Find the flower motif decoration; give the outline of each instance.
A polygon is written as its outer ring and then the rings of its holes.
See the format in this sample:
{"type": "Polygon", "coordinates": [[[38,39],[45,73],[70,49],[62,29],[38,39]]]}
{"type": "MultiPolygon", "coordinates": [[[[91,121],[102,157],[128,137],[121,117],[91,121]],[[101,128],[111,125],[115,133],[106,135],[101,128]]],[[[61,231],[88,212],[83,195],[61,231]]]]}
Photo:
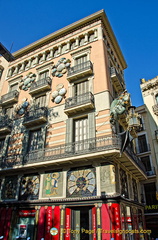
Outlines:
{"type": "Polygon", "coordinates": [[[61,83],[62,84],[58,84],[56,87],[56,89],[52,94],[52,101],[56,103],[57,104],[59,104],[65,96],[65,95],[67,91],[64,87],[65,86],[61,83]]]}
{"type": "Polygon", "coordinates": [[[27,98],[26,98],[22,100],[22,104],[17,105],[15,109],[16,114],[20,115],[21,116],[26,112],[29,105],[29,101],[28,103],[27,98]]]}
{"type": "Polygon", "coordinates": [[[67,72],[67,70],[70,66],[70,62],[71,62],[70,60],[65,58],[61,58],[57,63],[57,64],[53,66],[52,71],[52,75],[60,78],[61,77],[67,72]]]}
{"type": "Polygon", "coordinates": [[[36,74],[30,73],[27,75],[21,80],[20,85],[20,89],[25,90],[23,91],[27,91],[31,86],[32,82],[34,82],[36,78],[36,74]]]}

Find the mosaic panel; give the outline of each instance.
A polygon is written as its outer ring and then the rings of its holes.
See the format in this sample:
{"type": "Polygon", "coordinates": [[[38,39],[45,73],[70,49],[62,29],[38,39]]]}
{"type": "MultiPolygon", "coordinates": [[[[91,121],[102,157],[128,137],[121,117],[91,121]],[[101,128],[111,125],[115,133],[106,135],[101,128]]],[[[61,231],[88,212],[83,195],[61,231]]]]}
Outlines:
{"type": "Polygon", "coordinates": [[[61,172],[52,172],[50,173],[44,174],[43,179],[43,185],[42,194],[42,198],[57,197],[61,197],[63,194],[63,173],[61,172]]]}
{"type": "Polygon", "coordinates": [[[17,186],[18,180],[17,176],[10,176],[6,177],[3,185],[1,197],[4,200],[14,199],[16,198],[17,186]]]}
{"type": "Polygon", "coordinates": [[[95,196],[96,194],[96,176],[95,169],[91,168],[88,169],[78,170],[69,171],[67,174],[67,197],[82,197],[95,196]]]}
{"type": "Polygon", "coordinates": [[[104,192],[106,194],[115,192],[115,169],[114,165],[104,165],[106,166],[101,166],[100,169],[100,182],[101,192],[104,192]]]}
{"type": "Polygon", "coordinates": [[[33,200],[38,199],[39,193],[39,186],[40,180],[38,175],[33,175],[35,176],[25,176],[21,178],[20,191],[19,196],[19,200],[33,200]]]}

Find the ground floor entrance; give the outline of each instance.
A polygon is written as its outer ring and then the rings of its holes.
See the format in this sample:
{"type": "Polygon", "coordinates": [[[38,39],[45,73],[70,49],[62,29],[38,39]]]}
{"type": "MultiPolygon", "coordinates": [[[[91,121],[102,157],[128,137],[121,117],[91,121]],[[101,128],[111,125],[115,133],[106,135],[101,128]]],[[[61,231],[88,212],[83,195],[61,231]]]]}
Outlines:
{"type": "Polygon", "coordinates": [[[117,202],[113,200],[112,202],[75,202],[73,203],[56,205],[51,203],[47,204],[32,206],[9,206],[0,208],[0,239],[7,240],[84,240],[146,240],[150,236],[150,232],[146,232],[144,221],[143,208],[138,205],[134,205],[124,202],[117,202]]]}

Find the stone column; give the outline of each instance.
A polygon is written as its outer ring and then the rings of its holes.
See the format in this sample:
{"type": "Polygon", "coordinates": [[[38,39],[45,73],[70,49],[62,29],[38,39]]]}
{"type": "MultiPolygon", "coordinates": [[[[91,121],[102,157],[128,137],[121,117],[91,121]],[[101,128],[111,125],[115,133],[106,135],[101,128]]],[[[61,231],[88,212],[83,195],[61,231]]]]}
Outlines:
{"type": "Polygon", "coordinates": [[[54,49],[52,49],[54,48],[50,49],[50,58],[53,58],[54,49]]]}
{"type": "Polygon", "coordinates": [[[86,33],[84,34],[85,38],[84,44],[87,44],[88,42],[88,33],[86,33]]]}
{"type": "Polygon", "coordinates": [[[70,50],[70,41],[67,41],[67,43],[66,52],[70,50]]]}
{"type": "Polygon", "coordinates": [[[76,49],[79,45],[79,37],[76,37],[75,45],[76,49]]]}
{"type": "Polygon", "coordinates": [[[94,40],[96,40],[98,36],[98,34],[96,33],[98,33],[97,29],[94,29],[94,40]]]}
{"type": "Polygon", "coordinates": [[[25,62],[22,63],[21,71],[24,71],[25,69],[25,62]]]}
{"type": "Polygon", "coordinates": [[[58,55],[62,54],[61,53],[61,45],[59,45],[58,48],[58,55]]]}
{"type": "Polygon", "coordinates": [[[98,27],[97,31],[98,33],[98,40],[103,39],[103,32],[102,27],[98,27]]]}

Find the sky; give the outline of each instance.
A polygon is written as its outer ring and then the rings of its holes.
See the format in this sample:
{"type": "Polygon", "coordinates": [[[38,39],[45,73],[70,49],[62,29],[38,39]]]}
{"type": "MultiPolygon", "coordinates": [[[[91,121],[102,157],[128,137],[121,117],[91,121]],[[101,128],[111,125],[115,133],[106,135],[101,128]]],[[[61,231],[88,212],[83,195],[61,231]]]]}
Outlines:
{"type": "Polygon", "coordinates": [[[157,12],[158,6],[158,0],[88,0],[72,1],[60,0],[59,2],[54,0],[29,0],[25,1],[19,0],[0,0],[0,42],[12,53],[26,46],[39,39],[89,15],[94,13],[102,9],[104,9],[114,32],[124,56],[128,66],[124,71],[125,77],[126,87],[131,95],[132,103],[135,106],[139,106],[143,104],[140,88],[140,79],[144,78],[147,80],[154,78],[158,75],[158,16],[157,12]]]}

